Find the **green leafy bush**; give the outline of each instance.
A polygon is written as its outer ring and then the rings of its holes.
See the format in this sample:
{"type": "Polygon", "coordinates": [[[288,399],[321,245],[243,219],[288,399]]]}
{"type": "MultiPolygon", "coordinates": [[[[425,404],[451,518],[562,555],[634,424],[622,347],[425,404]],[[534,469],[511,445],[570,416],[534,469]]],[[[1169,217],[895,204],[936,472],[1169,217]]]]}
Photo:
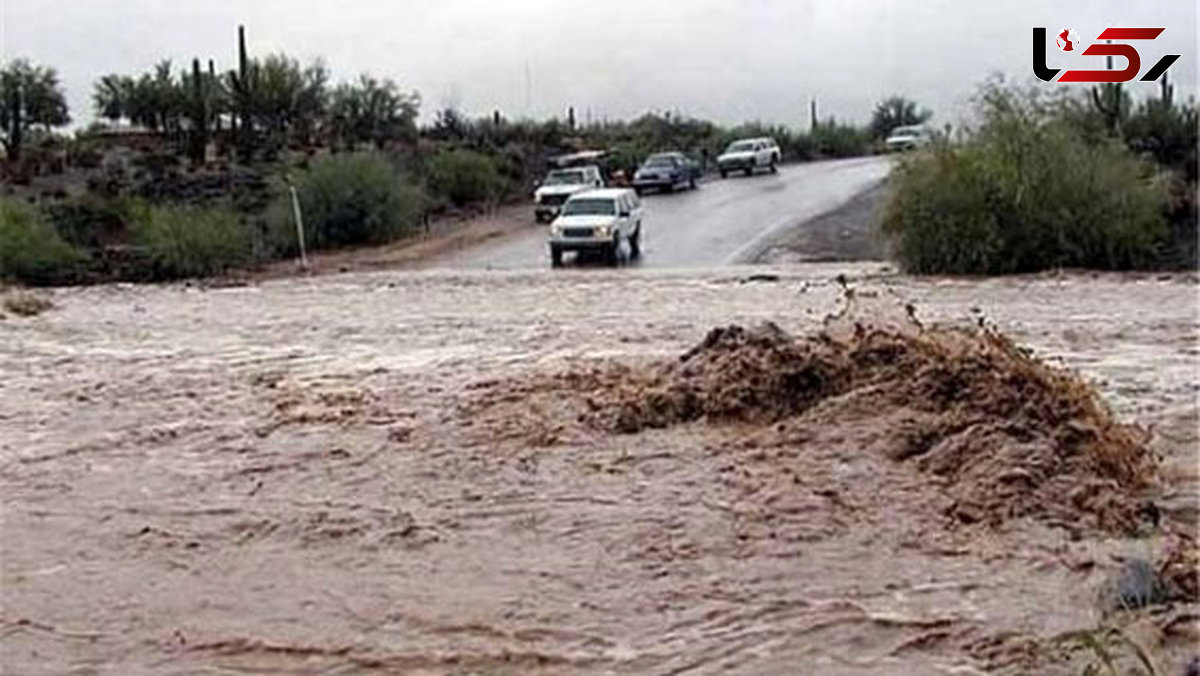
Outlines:
{"type": "Polygon", "coordinates": [[[430,159],[426,168],[429,187],[433,194],[458,206],[497,199],[502,196],[507,187],[496,163],[491,157],[477,152],[461,149],[439,152],[430,159]]]}
{"type": "MultiPolygon", "coordinates": [[[[307,171],[297,177],[296,188],[302,212],[307,248],[314,249],[389,242],[412,233],[420,225],[428,199],[419,187],[402,179],[385,157],[374,153],[323,155],[314,160],[307,171]]],[[[291,193],[282,186],[267,213],[270,243],[274,254],[292,254],[298,249],[291,193]]]]}
{"type": "Polygon", "coordinates": [[[108,197],[87,192],[84,196],[55,201],[43,206],[43,211],[59,235],[72,245],[87,250],[96,250],[113,243],[123,242],[129,225],[135,216],[137,202],[129,198],[119,197],[108,197]]]}
{"type": "Polygon", "coordinates": [[[140,250],[140,258],[145,261],[140,271],[152,279],[173,279],[214,275],[251,261],[251,235],[236,212],[227,209],[186,206],[142,206],[132,223],[132,240],[140,250]]]}
{"type": "Polygon", "coordinates": [[[983,124],[963,145],[940,144],[906,159],[893,174],[894,189],[884,217],[883,232],[892,239],[895,254],[908,271],[919,273],[984,274],[1027,272],[1060,267],[1125,269],[1154,265],[1167,237],[1165,184],[1116,139],[1090,143],[1071,125],[1055,117],[1050,109],[1012,92],[992,90],[982,101],[983,124]]]}
{"type": "Polygon", "coordinates": [[[61,284],[77,281],[88,256],[62,238],[35,207],[12,199],[0,199],[0,279],[36,285],[61,284]]]}

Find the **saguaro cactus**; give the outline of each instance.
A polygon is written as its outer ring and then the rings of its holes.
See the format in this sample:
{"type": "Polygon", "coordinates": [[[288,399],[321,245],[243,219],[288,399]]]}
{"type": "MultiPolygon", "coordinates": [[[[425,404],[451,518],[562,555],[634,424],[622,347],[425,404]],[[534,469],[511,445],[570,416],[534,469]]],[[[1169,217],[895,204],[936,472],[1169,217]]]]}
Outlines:
{"type": "Polygon", "coordinates": [[[209,107],[208,103],[207,84],[201,71],[200,60],[195,58],[192,65],[191,88],[188,112],[190,121],[189,140],[189,156],[193,163],[199,165],[204,163],[209,136],[208,127],[209,107]]]}
{"type": "Polygon", "coordinates": [[[254,134],[252,117],[253,113],[253,98],[256,82],[255,69],[247,55],[244,25],[238,27],[239,55],[239,70],[231,76],[233,106],[237,120],[238,152],[241,161],[249,161],[253,153],[254,134]]]}
{"type": "Polygon", "coordinates": [[[1110,132],[1118,133],[1128,113],[1129,102],[1121,83],[1104,83],[1090,90],[1092,101],[1096,109],[1103,117],[1106,125],[1110,132]]]}
{"type": "Polygon", "coordinates": [[[1162,100],[1167,107],[1173,106],[1174,85],[1169,83],[1169,72],[1164,72],[1160,79],[1160,87],[1162,100]]]}

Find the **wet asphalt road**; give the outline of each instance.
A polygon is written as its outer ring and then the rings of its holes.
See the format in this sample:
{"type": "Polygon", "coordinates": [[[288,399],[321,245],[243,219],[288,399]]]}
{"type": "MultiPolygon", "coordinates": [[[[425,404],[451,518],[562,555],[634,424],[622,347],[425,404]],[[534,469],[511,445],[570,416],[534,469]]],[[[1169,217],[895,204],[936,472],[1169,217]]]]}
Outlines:
{"type": "MultiPolygon", "coordinates": [[[[678,268],[707,267],[748,262],[779,235],[841,205],[884,178],[893,166],[890,157],[872,157],[807,163],[782,167],[777,174],[758,173],[751,177],[737,176],[706,181],[693,191],[645,195],[643,202],[645,207],[643,258],[629,265],[678,268]]],[[[534,226],[531,205],[529,231],[454,255],[442,262],[446,267],[517,269],[549,266],[545,226],[534,226]]],[[[577,262],[568,257],[567,266],[577,262]]]]}

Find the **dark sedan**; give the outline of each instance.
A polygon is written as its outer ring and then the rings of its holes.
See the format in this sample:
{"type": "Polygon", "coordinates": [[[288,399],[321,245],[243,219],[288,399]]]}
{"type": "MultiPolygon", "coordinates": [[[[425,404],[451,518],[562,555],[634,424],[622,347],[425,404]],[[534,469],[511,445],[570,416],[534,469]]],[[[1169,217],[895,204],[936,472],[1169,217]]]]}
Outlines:
{"type": "Polygon", "coordinates": [[[670,192],[680,185],[695,189],[697,179],[702,175],[699,164],[683,153],[669,152],[655,154],[648,157],[634,175],[633,187],[640,194],[652,188],[670,192]]]}

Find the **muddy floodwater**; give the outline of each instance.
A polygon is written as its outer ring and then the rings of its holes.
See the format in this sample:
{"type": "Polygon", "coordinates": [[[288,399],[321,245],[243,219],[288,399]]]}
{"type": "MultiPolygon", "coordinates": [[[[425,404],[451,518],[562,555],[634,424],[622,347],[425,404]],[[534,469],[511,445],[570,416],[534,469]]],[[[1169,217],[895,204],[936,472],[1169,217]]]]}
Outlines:
{"type": "MultiPolygon", "coordinates": [[[[0,319],[0,673],[11,674],[703,673],[868,674],[1080,673],[1096,657],[1068,638],[1104,624],[1104,587],[1128,557],[1159,560],[1170,528],[1194,533],[1197,525],[1198,287],[1194,276],[1061,275],[981,280],[912,279],[875,266],[808,266],[701,271],[611,270],[371,273],[273,281],[243,287],[110,286],[52,291],[54,308],[36,317],[0,319]],[[1145,426],[1159,467],[1142,496],[1155,514],[1143,535],[1031,512],[968,520],[950,516],[957,495],[944,479],[877,451],[871,427],[829,416],[809,425],[694,419],[618,432],[586,423],[589,400],[574,375],[589,369],[634,368],[676,360],[718,326],[771,323],[796,336],[815,332],[842,301],[842,276],[857,293],[890,308],[911,305],[920,324],[990,325],[1047,361],[1095,383],[1119,420],[1145,426]],[[566,395],[526,384],[567,382],[566,395]]],[[[1130,622],[1165,674],[1181,673],[1197,642],[1195,598],[1130,622]]]]}

